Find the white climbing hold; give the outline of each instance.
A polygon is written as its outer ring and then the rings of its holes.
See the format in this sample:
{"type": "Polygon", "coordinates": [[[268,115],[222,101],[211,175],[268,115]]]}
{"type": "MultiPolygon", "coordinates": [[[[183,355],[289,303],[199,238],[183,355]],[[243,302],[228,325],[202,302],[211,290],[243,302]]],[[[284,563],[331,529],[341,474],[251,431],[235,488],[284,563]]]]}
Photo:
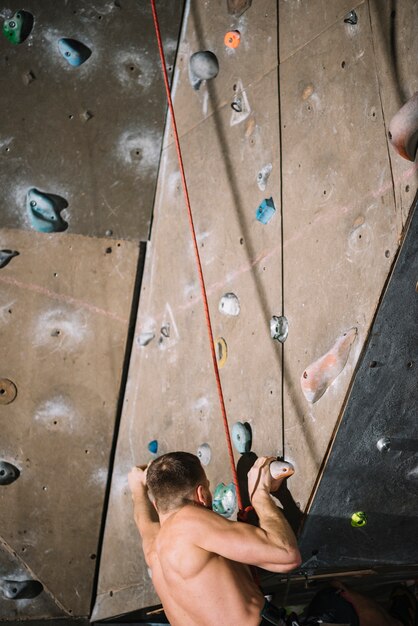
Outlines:
{"type": "Polygon", "coordinates": [[[200,445],[197,451],[197,455],[200,460],[201,464],[205,466],[209,464],[211,460],[211,449],[209,445],[210,444],[205,443],[201,445],[200,445]]]}
{"type": "Polygon", "coordinates": [[[226,315],[234,316],[238,316],[240,312],[240,304],[238,298],[235,294],[231,293],[226,293],[221,299],[218,307],[220,312],[226,315]]]}
{"type": "Polygon", "coordinates": [[[138,342],[140,346],[145,346],[149,344],[155,336],[156,335],[152,332],[142,332],[138,337],[138,342]]]}

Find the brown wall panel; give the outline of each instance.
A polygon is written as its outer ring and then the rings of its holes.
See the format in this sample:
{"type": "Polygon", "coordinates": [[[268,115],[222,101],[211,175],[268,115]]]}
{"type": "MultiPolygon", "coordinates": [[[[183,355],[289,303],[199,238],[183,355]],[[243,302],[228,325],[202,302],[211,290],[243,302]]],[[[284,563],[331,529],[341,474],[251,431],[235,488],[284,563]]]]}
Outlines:
{"type": "MultiPolygon", "coordinates": [[[[0,488],[0,524],[2,537],[64,608],[75,615],[87,615],[89,611],[108,468],[138,256],[138,245],[128,242],[101,240],[63,233],[47,235],[33,232],[3,229],[0,233],[0,247],[19,250],[19,255],[0,271],[0,299],[2,343],[2,377],[12,380],[18,389],[15,401],[0,406],[1,431],[0,458],[16,466],[21,471],[18,480],[0,488]]],[[[7,617],[15,610],[13,602],[1,606],[1,617],[7,617]]]]}
{"type": "MultiPolygon", "coordinates": [[[[0,37],[0,161],[1,165],[0,182],[4,192],[0,201],[0,227],[30,228],[25,206],[25,194],[32,187],[62,196],[69,203],[65,215],[72,233],[102,236],[109,230],[117,238],[144,240],[148,238],[166,107],[149,2],[52,2],[29,0],[24,8],[35,16],[32,33],[22,44],[14,45],[4,37],[0,37]],[[70,66],[58,50],[58,40],[64,37],[73,38],[88,46],[93,53],[79,68],[70,66]]],[[[166,3],[158,2],[168,65],[173,63],[182,8],[182,0],[166,3]]],[[[14,0],[1,10],[2,18],[9,17],[22,5],[14,0]]]]}

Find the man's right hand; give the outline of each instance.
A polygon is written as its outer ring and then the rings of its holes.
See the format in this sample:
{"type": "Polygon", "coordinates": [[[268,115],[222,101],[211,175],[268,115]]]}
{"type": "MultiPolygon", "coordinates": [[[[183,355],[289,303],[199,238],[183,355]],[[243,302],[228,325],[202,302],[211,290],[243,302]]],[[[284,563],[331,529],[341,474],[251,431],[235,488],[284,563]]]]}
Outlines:
{"type": "Polygon", "coordinates": [[[145,466],[136,466],[132,468],[128,476],[128,482],[133,498],[138,495],[138,492],[142,493],[145,488],[146,490],[146,477],[148,466],[144,465],[145,466]]]}
{"type": "Polygon", "coordinates": [[[273,457],[259,457],[254,464],[248,473],[248,490],[251,502],[257,493],[265,493],[270,494],[270,492],[276,488],[270,472],[270,464],[276,459],[273,457]]]}

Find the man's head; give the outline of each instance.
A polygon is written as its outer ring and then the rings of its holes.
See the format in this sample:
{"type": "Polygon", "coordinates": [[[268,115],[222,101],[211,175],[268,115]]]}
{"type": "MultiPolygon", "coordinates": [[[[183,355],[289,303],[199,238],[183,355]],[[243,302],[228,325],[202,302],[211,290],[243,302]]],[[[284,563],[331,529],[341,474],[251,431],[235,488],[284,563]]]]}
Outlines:
{"type": "Polygon", "coordinates": [[[204,470],[197,456],[186,452],[173,452],[161,456],[152,462],[148,468],[146,481],[155,503],[158,513],[165,513],[178,509],[191,502],[196,502],[208,507],[213,503],[209,489],[209,483],[204,470]]]}

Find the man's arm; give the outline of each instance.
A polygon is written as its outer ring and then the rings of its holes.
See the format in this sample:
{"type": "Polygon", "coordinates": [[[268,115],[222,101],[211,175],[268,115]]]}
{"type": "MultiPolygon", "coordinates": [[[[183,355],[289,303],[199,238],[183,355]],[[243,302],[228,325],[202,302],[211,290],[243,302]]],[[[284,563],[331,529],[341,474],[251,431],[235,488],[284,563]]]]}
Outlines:
{"type": "Polygon", "coordinates": [[[269,467],[272,460],[264,457],[260,457],[248,474],[249,491],[253,505],[259,517],[260,526],[256,527],[240,522],[232,522],[205,510],[198,510],[192,517],[199,516],[199,524],[196,519],[190,530],[194,534],[195,542],[201,548],[234,561],[258,566],[270,571],[284,573],[292,570],[300,565],[301,559],[295,535],[286,520],[282,512],[275,504],[270,495],[270,490],[278,487],[272,483],[269,467]]]}
{"type": "Polygon", "coordinates": [[[149,559],[153,548],[155,539],[160,528],[158,517],[154,507],[149,498],[148,493],[148,488],[146,484],[146,469],[133,467],[128,477],[129,484],[132,494],[134,513],[134,519],[142,540],[144,556],[147,563],[150,567],[149,559]]]}

